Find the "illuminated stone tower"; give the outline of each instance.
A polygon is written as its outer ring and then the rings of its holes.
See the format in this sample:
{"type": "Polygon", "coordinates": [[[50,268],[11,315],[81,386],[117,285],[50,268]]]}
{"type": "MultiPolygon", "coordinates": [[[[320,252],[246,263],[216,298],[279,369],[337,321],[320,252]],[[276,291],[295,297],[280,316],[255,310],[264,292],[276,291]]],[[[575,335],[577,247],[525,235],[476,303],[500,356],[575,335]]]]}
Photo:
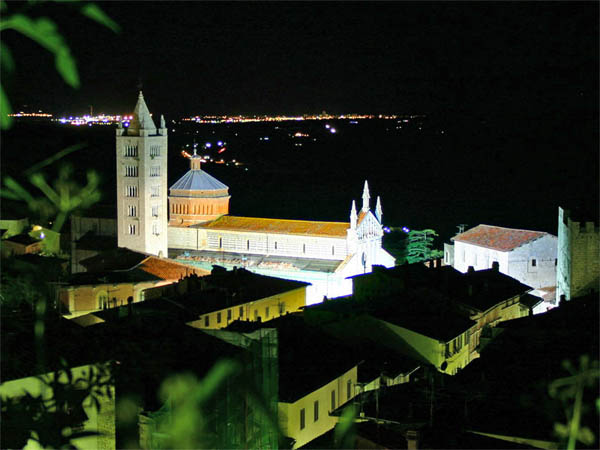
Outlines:
{"type": "Polygon", "coordinates": [[[140,91],[133,115],[128,128],[119,127],[116,131],[117,208],[118,246],[167,258],[168,247],[167,234],[168,213],[167,204],[167,130],[163,116],[161,116],[159,129],[155,125],[140,91]]]}

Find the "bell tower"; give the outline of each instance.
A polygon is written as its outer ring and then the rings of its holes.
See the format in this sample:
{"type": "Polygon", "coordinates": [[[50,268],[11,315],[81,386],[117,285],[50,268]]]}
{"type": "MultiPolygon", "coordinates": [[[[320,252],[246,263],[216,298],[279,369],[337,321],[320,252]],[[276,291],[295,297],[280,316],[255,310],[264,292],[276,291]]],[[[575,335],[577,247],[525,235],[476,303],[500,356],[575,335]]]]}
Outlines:
{"type": "Polygon", "coordinates": [[[120,123],[116,131],[116,158],[118,246],[128,248],[132,250],[164,257],[168,256],[167,226],[168,220],[167,197],[167,130],[164,117],[160,117],[160,128],[156,127],[140,91],[133,115],[128,127],[123,128],[120,123]]]}

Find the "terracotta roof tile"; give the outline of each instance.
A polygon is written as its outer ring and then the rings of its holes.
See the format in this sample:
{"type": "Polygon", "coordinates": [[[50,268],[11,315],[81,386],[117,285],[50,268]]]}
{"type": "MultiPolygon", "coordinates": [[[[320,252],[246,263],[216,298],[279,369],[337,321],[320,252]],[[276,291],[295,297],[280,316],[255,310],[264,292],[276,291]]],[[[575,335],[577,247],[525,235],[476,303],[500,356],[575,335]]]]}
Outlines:
{"type": "Polygon", "coordinates": [[[212,230],[225,230],[255,232],[305,235],[329,237],[346,237],[347,231],[351,224],[345,222],[325,222],[294,220],[260,218],[229,216],[222,216],[214,221],[204,224],[197,225],[197,227],[212,230]]]}
{"type": "Polygon", "coordinates": [[[146,272],[165,280],[174,281],[185,277],[193,273],[200,276],[209,275],[210,271],[205,270],[169,260],[151,256],[141,262],[138,268],[146,272]]]}
{"type": "Polygon", "coordinates": [[[501,251],[509,251],[520,246],[538,239],[550,233],[543,232],[506,228],[481,224],[473,228],[452,238],[453,241],[464,242],[479,246],[501,251]]]}

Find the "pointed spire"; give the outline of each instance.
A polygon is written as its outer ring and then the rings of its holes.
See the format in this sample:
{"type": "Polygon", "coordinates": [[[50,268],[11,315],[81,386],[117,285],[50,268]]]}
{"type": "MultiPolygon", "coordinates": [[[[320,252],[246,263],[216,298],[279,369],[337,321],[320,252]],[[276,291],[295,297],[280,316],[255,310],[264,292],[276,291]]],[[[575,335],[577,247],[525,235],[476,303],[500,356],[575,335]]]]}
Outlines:
{"type": "Polygon", "coordinates": [[[160,119],[160,128],[164,129],[165,127],[166,129],[166,123],[164,117],[165,116],[161,114],[160,119]]]}
{"type": "Polygon", "coordinates": [[[130,120],[129,130],[139,130],[143,129],[148,130],[156,130],[156,128],[144,99],[142,91],[139,92],[138,100],[133,113],[133,117],[131,121],[130,120]]]}
{"type": "Polygon", "coordinates": [[[362,207],[362,211],[369,211],[370,207],[369,205],[370,197],[368,185],[368,183],[366,179],[365,182],[362,197],[363,203],[362,207]]]}
{"type": "Polygon", "coordinates": [[[357,223],[357,214],[355,201],[353,199],[352,204],[350,218],[350,225],[351,229],[356,229],[357,223]]]}
{"type": "Polygon", "coordinates": [[[382,210],[381,201],[379,196],[377,196],[376,207],[375,213],[376,217],[380,224],[382,223],[382,214],[383,214],[382,210]]]}

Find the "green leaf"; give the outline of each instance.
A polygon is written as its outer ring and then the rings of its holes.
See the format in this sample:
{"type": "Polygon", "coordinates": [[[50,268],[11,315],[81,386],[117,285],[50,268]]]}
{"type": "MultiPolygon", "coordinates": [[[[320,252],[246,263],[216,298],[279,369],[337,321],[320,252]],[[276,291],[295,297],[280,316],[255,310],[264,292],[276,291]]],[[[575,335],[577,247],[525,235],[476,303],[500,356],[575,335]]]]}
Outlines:
{"type": "Polygon", "coordinates": [[[10,128],[12,124],[13,119],[8,115],[12,113],[12,111],[9,100],[4,91],[4,89],[0,84],[0,129],[4,130],[10,128]]]}
{"type": "Polygon", "coordinates": [[[79,78],[75,61],[71,55],[69,49],[62,36],[58,31],[56,24],[51,20],[45,17],[34,20],[22,14],[16,14],[1,22],[0,30],[11,29],[17,31],[33,40],[54,54],[55,58],[55,66],[65,82],[74,88],[79,88],[79,78]]]}
{"type": "Polygon", "coordinates": [[[75,61],[73,57],[72,57],[68,48],[63,47],[56,55],[55,61],[55,65],[57,70],[62,77],[65,82],[74,88],[78,88],[80,84],[79,77],[75,61]]]}
{"type": "Polygon", "coordinates": [[[106,27],[110,29],[116,33],[120,32],[120,26],[108,16],[104,12],[99,6],[93,3],[88,3],[81,8],[81,13],[87,17],[106,27]]]}
{"type": "Polygon", "coordinates": [[[0,42],[0,64],[3,70],[7,72],[12,72],[15,67],[15,63],[10,50],[4,43],[0,42]]]}
{"type": "Polygon", "coordinates": [[[595,436],[593,432],[590,428],[586,427],[582,427],[584,428],[580,428],[577,437],[577,439],[585,445],[592,445],[595,441],[595,436]]]}

